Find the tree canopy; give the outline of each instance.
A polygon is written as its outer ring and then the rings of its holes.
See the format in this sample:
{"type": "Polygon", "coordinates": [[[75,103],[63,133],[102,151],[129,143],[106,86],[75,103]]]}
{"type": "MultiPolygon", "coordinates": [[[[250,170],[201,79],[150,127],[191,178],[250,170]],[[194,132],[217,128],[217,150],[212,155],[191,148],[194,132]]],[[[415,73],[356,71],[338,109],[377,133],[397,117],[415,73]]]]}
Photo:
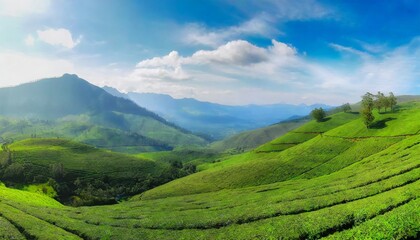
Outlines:
{"type": "Polygon", "coordinates": [[[363,120],[363,121],[367,128],[369,128],[373,122],[375,118],[373,115],[372,111],[375,105],[375,103],[373,99],[373,95],[369,92],[362,96],[362,108],[361,113],[363,120]]]}
{"type": "Polygon", "coordinates": [[[323,121],[326,116],[326,113],[323,108],[316,108],[311,111],[311,116],[318,122],[319,122],[323,121]]]}

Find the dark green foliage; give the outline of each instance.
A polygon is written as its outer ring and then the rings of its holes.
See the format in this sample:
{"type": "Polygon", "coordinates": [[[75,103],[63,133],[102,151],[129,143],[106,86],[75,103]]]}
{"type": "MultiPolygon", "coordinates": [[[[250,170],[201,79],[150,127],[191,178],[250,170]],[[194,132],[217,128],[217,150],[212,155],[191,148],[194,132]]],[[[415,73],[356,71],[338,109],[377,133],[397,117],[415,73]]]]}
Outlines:
{"type": "Polygon", "coordinates": [[[387,105],[390,109],[391,107],[391,111],[394,111],[395,107],[397,104],[397,99],[391,91],[389,94],[389,95],[387,103],[389,105],[387,105]]]}
{"type": "Polygon", "coordinates": [[[58,198],[61,202],[78,206],[87,205],[110,204],[122,199],[145,191],[173,180],[196,172],[196,165],[192,163],[185,163],[177,159],[167,162],[161,161],[157,163],[143,158],[101,150],[87,145],[60,139],[38,139],[25,140],[9,145],[3,145],[4,150],[0,152],[0,180],[11,186],[16,186],[28,184],[40,184],[48,181],[48,185],[53,187],[58,194],[58,198]],[[11,159],[7,160],[9,152],[13,152],[11,159]]]}
{"type": "Polygon", "coordinates": [[[377,95],[373,96],[375,97],[374,103],[374,107],[378,109],[378,112],[381,112],[381,109],[384,108],[386,109],[387,104],[388,100],[386,96],[385,98],[385,95],[379,91],[378,91],[377,95]]]}
{"type": "Polygon", "coordinates": [[[341,108],[341,111],[346,112],[350,112],[352,110],[350,104],[348,103],[343,104],[340,108],[341,108]]]}
{"type": "Polygon", "coordinates": [[[397,99],[392,92],[390,92],[388,97],[383,94],[383,93],[378,91],[377,95],[373,95],[371,96],[375,98],[374,103],[374,107],[377,108],[378,112],[381,112],[382,108],[383,108],[386,112],[388,108],[392,111],[394,111],[394,109],[397,103],[397,99]]]}
{"type": "Polygon", "coordinates": [[[12,163],[4,169],[4,173],[2,179],[15,182],[24,182],[25,180],[24,172],[24,168],[22,164],[20,163],[12,163]]]}
{"type": "Polygon", "coordinates": [[[55,179],[60,180],[64,178],[65,176],[65,170],[63,164],[60,162],[59,162],[51,165],[51,176],[55,179]]]}
{"type": "Polygon", "coordinates": [[[366,93],[362,98],[362,108],[361,113],[363,121],[366,127],[369,128],[373,122],[375,118],[373,115],[372,111],[374,107],[375,103],[373,99],[373,95],[370,93],[366,93]]]}
{"type": "Polygon", "coordinates": [[[318,122],[319,122],[323,121],[326,116],[326,113],[323,108],[315,108],[315,109],[311,111],[310,115],[318,122]]]}

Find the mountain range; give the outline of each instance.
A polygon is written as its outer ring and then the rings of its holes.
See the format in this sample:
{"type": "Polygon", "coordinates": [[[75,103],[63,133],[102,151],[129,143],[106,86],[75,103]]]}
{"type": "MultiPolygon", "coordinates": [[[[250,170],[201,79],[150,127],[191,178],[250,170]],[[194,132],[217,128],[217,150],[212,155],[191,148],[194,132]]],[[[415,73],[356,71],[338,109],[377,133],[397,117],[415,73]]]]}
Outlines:
{"type": "Polygon", "coordinates": [[[152,93],[139,93],[135,92],[121,93],[117,89],[109,87],[104,87],[105,90],[115,96],[132,100],[139,105],[158,114],[167,120],[176,124],[193,132],[205,134],[216,140],[224,138],[246,130],[251,130],[280,122],[280,121],[296,119],[309,114],[312,109],[319,107],[326,109],[332,108],[331,106],[320,104],[308,105],[302,104],[298,105],[286,104],[256,105],[232,106],[200,101],[192,98],[188,98],[176,99],[168,95],[152,93]]]}
{"type": "Polygon", "coordinates": [[[18,139],[37,136],[42,137],[64,137],[101,147],[111,148],[118,151],[135,151],[171,149],[178,146],[203,145],[208,144],[207,140],[175,125],[167,121],[158,115],[136,104],[130,100],[113,96],[99,87],[91,84],[75,75],[65,73],[62,77],[44,79],[14,87],[0,88],[0,99],[4,99],[0,105],[1,124],[0,129],[0,136],[5,139],[11,136],[18,139]]]}

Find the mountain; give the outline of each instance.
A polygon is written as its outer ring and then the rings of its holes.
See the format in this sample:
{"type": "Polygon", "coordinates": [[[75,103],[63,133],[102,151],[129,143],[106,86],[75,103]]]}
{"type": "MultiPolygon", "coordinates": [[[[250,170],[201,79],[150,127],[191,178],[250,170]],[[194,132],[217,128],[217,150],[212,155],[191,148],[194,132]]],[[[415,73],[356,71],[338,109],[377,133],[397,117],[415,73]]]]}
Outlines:
{"type": "Polygon", "coordinates": [[[193,132],[203,133],[210,136],[214,139],[221,139],[239,132],[263,127],[280,122],[280,121],[292,118],[299,118],[299,116],[306,116],[313,109],[317,107],[322,107],[327,110],[332,107],[322,104],[308,105],[275,104],[269,105],[260,105],[230,106],[200,101],[191,98],[175,99],[168,95],[151,93],[140,93],[130,92],[126,94],[122,94],[117,90],[109,87],[103,88],[113,95],[131,99],[140,106],[157,113],[169,121],[174,123],[193,132]]]}
{"type": "Polygon", "coordinates": [[[0,99],[3,99],[0,109],[0,115],[4,117],[3,122],[15,127],[3,128],[3,135],[0,131],[0,136],[4,138],[8,137],[22,139],[26,137],[37,135],[39,137],[57,137],[80,138],[83,142],[102,147],[113,147],[123,151],[142,146],[144,151],[148,145],[150,149],[169,149],[177,146],[192,145],[207,145],[207,140],[193,134],[167,121],[158,115],[137,105],[128,99],[113,96],[104,90],[91,84],[75,75],[65,74],[61,77],[44,79],[35,82],[23,84],[15,87],[0,88],[0,99]]]}
{"type": "MultiPolygon", "coordinates": [[[[309,121],[288,133],[249,152],[232,156],[206,164],[206,169],[157,187],[116,205],[75,208],[63,205],[43,194],[13,189],[0,185],[0,230],[0,238],[9,239],[225,239],[419,239],[420,233],[420,121],[420,102],[407,102],[399,105],[396,112],[374,112],[375,122],[372,128],[367,129],[359,115],[352,113],[335,113],[323,122],[309,121]]],[[[41,142],[18,142],[10,147],[19,154],[25,156],[27,150],[42,151],[41,142]]],[[[77,150],[70,145],[69,153],[77,156],[77,150]]]]}
{"type": "Polygon", "coordinates": [[[155,114],[143,108],[139,107],[129,100],[115,97],[100,88],[93,85],[75,75],[65,74],[62,77],[45,79],[30,83],[23,84],[15,87],[0,88],[0,96],[3,100],[0,109],[0,114],[5,116],[20,117],[29,117],[45,119],[54,119],[70,115],[76,115],[91,112],[109,112],[114,111],[129,114],[141,115],[150,117],[159,121],[165,121],[155,114]]]}

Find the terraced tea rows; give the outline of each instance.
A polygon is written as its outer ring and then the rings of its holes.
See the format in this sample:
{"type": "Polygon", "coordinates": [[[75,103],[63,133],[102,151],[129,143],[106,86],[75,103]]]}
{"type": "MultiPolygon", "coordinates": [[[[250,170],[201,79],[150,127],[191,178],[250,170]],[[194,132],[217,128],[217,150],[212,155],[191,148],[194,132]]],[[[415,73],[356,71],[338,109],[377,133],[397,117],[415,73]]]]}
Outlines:
{"type": "MultiPolygon", "coordinates": [[[[0,228],[10,228],[10,236],[23,239],[131,239],[135,238],[148,239],[319,239],[418,239],[420,231],[420,137],[420,123],[413,120],[419,115],[417,105],[408,104],[398,113],[377,115],[379,120],[393,116],[397,121],[382,128],[364,130],[359,119],[344,121],[310,139],[301,139],[302,143],[283,151],[260,152],[255,151],[235,156],[219,163],[213,164],[203,171],[153,189],[117,205],[74,208],[62,205],[45,196],[0,187],[0,228]]],[[[315,132],[313,128],[321,128],[316,123],[311,122],[312,127],[304,126],[306,132],[315,132]]]]}
{"type": "MultiPolygon", "coordinates": [[[[113,206],[72,208],[59,205],[51,206],[40,201],[34,204],[29,198],[14,199],[13,195],[7,196],[7,192],[16,190],[3,189],[0,210],[3,218],[12,220],[17,229],[24,229],[21,235],[47,239],[50,235],[73,238],[81,237],[87,239],[108,238],[130,239],[130,236],[141,236],[145,239],[172,239],[177,238],[212,239],[241,238],[245,239],[266,238],[272,236],[288,238],[316,238],[327,236],[332,238],[351,237],[351,233],[358,234],[353,228],[368,228],[380,219],[396,219],[395,214],[415,205],[418,212],[420,185],[420,157],[412,151],[420,151],[420,136],[413,136],[365,159],[332,174],[309,179],[300,179],[241,189],[224,190],[216,192],[150,200],[142,200],[134,199],[129,202],[113,206]],[[38,232],[39,227],[46,230],[38,232]],[[38,226],[36,229],[28,226],[38,226]]],[[[396,229],[394,234],[401,234],[401,231],[412,233],[414,238],[419,225],[418,215],[406,212],[409,222],[407,226],[401,224],[401,229],[396,229]]],[[[383,234],[391,234],[387,231],[383,234]]]]}

